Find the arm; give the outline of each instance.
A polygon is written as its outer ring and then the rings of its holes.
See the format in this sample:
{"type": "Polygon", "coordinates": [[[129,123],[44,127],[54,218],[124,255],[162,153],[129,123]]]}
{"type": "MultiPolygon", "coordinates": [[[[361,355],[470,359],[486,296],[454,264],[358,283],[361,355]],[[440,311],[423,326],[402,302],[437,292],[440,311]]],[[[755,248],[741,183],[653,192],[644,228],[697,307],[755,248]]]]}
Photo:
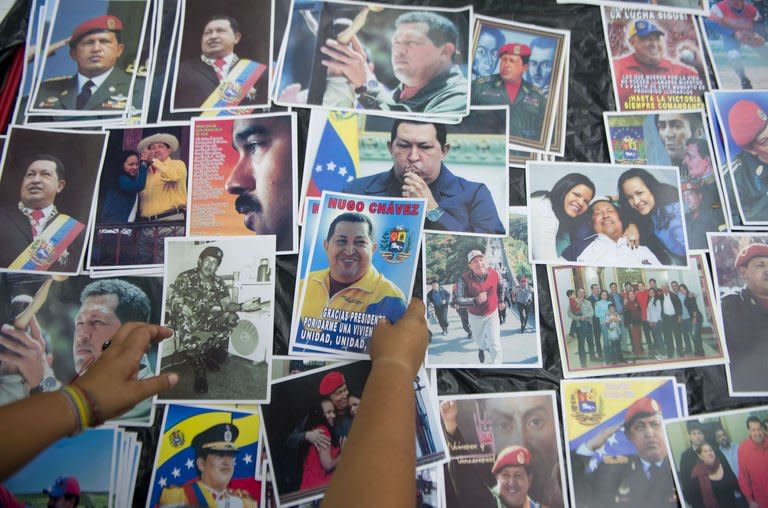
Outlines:
{"type": "Polygon", "coordinates": [[[475,298],[471,296],[466,296],[466,289],[463,277],[460,276],[457,282],[457,297],[455,301],[459,307],[470,307],[476,304],[475,298]]]}
{"type": "Polygon", "coordinates": [[[744,458],[746,449],[739,445],[737,457],[738,456],[739,469],[738,480],[740,488],[746,500],[748,501],[750,508],[755,508],[757,505],[754,500],[754,494],[752,486],[752,481],[744,458]]]}
{"type": "Polygon", "coordinates": [[[413,381],[425,354],[428,332],[424,315],[424,306],[420,299],[414,298],[403,318],[393,326],[383,320],[376,326],[371,343],[371,369],[363,392],[361,405],[344,448],[344,460],[340,462],[327,491],[322,507],[358,507],[362,498],[370,508],[413,506],[415,489],[415,400],[413,381]],[[380,460],[376,457],[387,457],[388,460],[380,460]]]}
{"type": "Polygon", "coordinates": [[[135,179],[124,173],[119,176],[118,182],[120,190],[127,192],[137,192],[143,190],[145,187],[148,167],[144,164],[140,164],[138,173],[135,179]]]}
{"type": "MultiPolygon", "coordinates": [[[[162,340],[172,334],[171,330],[160,326],[135,323],[128,323],[121,327],[112,340],[112,345],[74,384],[89,395],[98,411],[100,419],[110,419],[122,414],[144,399],[175,385],[179,378],[176,374],[167,373],[142,380],[136,379],[139,362],[150,342],[162,340]]],[[[77,431],[77,420],[72,403],[64,392],[58,391],[36,395],[0,408],[0,421],[3,421],[4,430],[0,435],[0,447],[5,450],[3,460],[0,464],[0,479],[5,479],[54,442],[77,431]]]]}
{"type": "Polygon", "coordinates": [[[556,246],[559,223],[551,207],[550,200],[543,197],[536,197],[529,200],[530,210],[530,216],[538,218],[536,225],[536,234],[531,236],[529,240],[532,248],[532,257],[536,260],[553,260],[558,259],[556,246]]]}
{"type": "Polygon", "coordinates": [[[186,179],[187,173],[186,166],[183,161],[170,159],[166,160],[165,162],[155,159],[152,164],[160,173],[161,180],[164,182],[169,183],[177,182],[186,179]]]}
{"type": "MultiPolygon", "coordinates": [[[[331,472],[336,468],[341,457],[339,452],[335,458],[331,456],[331,448],[327,446],[323,447],[316,447],[319,459],[321,464],[323,468],[326,472],[331,472]]],[[[324,436],[329,437],[327,432],[317,428],[324,436]]]]}

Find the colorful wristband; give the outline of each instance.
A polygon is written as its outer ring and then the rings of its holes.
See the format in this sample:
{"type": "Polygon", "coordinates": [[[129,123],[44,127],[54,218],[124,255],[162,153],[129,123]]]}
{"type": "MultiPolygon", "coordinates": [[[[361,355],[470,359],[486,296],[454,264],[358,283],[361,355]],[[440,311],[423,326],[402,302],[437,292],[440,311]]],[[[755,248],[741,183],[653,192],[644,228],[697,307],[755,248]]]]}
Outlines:
{"type": "Polygon", "coordinates": [[[76,420],[76,428],[71,435],[76,435],[82,432],[87,426],[88,419],[87,418],[87,409],[80,393],[69,385],[65,385],[60,390],[71,404],[76,420]]]}

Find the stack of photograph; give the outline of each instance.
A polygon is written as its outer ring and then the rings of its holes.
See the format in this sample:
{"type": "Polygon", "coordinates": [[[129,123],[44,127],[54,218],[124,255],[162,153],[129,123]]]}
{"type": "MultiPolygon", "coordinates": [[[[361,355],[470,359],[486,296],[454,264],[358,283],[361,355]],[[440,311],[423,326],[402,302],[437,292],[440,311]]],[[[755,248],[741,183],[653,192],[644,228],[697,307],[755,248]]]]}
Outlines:
{"type": "MultiPolygon", "coordinates": [[[[54,392],[71,403],[80,433],[68,431],[37,447],[45,450],[0,480],[0,506],[57,506],[59,500],[87,506],[318,507],[349,450],[348,439],[382,400],[375,390],[365,391],[385,342],[416,326],[428,344],[413,381],[400,392],[416,402],[408,423],[392,415],[365,438],[415,424],[414,504],[419,507],[587,508],[634,507],[768,508],[768,335],[768,3],[760,0],[547,0],[543,6],[509,2],[378,4],[347,0],[34,0],[24,5],[18,91],[2,143],[0,171],[0,414],[20,415],[54,392]],[[124,392],[94,397],[88,378],[116,384],[126,371],[130,387],[165,381],[124,408],[124,392]],[[170,329],[165,340],[138,340],[156,325],[170,329]],[[422,301],[424,316],[409,314],[422,301]]],[[[384,455],[369,458],[395,471],[401,467],[384,455]]],[[[39,415],[61,419],[49,404],[39,415]]]]}

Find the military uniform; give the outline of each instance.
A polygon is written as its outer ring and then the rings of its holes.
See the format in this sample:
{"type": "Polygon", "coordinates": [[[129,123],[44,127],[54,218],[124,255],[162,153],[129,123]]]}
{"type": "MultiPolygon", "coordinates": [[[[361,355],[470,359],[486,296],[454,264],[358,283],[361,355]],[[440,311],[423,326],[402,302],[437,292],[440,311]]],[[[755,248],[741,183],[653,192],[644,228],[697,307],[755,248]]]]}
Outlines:
{"type": "MultiPolygon", "coordinates": [[[[175,329],[181,343],[178,348],[192,365],[196,373],[195,387],[198,392],[207,392],[206,369],[217,370],[227,357],[227,347],[230,334],[239,321],[236,312],[226,309],[221,302],[230,297],[228,288],[222,279],[214,275],[209,278],[203,276],[199,269],[195,268],[181,273],[169,287],[168,307],[170,314],[169,325],[175,329]]],[[[200,259],[209,256],[216,257],[220,262],[222,255],[220,249],[209,247],[201,253],[200,259]]]]}
{"type": "Polygon", "coordinates": [[[509,105],[509,136],[537,140],[541,137],[546,108],[546,98],[532,85],[523,79],[514,103],[511,102],[503,80],[499,74],[495,74],[479,78],[472,82],[471,105],[509,105]]]}
{"type": "MultiPolygon", "coordinates": [[[[115,67],[103,83],[98,87],[82,109],[87,110],[122,111],[126,108],[129,94],[131,75],[120,69],[115,67]]],[[[50,110],[76,110],[77,94],[77,75],[51,78],[42,82],[34,104],[36,108],[50,110]]],[[[140,107],[143,99],[145,78],[137,77],[134,85],[132,106],[136,108],[140,107]]]]}
{"type": "Polygon", "coordinates": [[[766,220],[768,216],[768,163],[764,163],[751,153],[743,151],[736,157],[732,169],[735,181],[736,191],[744,213],[745,219],[750,220],[766,220]]]}
{"type": "Polygon", "coordinates": [[[731,364],[731,373],[734,390],[743,391],[765,391],[768,386],[764,374],[766,357],[768,359],[768,310],[761,306],[748,287],[722,297],[721,301],[725,335],[731,364]]]}
{"type": "MultiPolygon", "coordinates": [[[[233,488],[231,477],[228,483],[228,487],[220,491],[216,491],[200,479],[195,478],[180,486],[170,486],[163,489],[161,493],[158,505],[162,507],[181,507],[196,506],[212,508],[224,507],[231,508],[256,508],[259,504],[246,490],[233,488]]],[[[211,453],[233,457],[237,456],[239,449],[235,444],[240,430],[232,423],[221,423],[208,428],[194,437],[190,445],[195,451],[195,461],[206,458],[211,453]]]]}

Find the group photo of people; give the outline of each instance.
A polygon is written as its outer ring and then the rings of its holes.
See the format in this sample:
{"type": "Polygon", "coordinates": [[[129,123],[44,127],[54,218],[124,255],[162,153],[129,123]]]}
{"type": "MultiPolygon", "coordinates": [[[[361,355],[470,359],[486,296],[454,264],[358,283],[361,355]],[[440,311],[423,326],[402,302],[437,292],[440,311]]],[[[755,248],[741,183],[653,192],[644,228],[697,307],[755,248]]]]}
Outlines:
{"type": "Polygon", "coordinates": [[[631,269],[559,266],[550,268],[552,292],[555,298],[561,347],[569,371],[593,371],[614,368],[625,370],[645,365],[644,370],[658,369],[661,363],[678,362],[700,365],[722,361],[724,352],[713,288],[702,256],[692,256],[692,269],[631,269]]]}
{"type": "Polygon", "coordinates": [[[670,446],[670,455],[674,463],[678,489],[682,494],[683,506],[694,508],[746,508],[754,506],[764,506],[768,501],[768,459],[762,451],[768,438],[768,408],[756,407],[751,409],[712,413],[705,418],[695,417],[665,423],[670,446]]]}
{"type": "Polygon", "coordinates": [[[528,164],[526,169],[530,215],[531,260],[538,263],[558,263],[569,262],[592,266],[631,267],[640,268],[650,266],[688,266],[688,246],[677,171],[670,168],[628,168],[618,165],[584,164],[555,164],[538,162],[528,164]]]}

